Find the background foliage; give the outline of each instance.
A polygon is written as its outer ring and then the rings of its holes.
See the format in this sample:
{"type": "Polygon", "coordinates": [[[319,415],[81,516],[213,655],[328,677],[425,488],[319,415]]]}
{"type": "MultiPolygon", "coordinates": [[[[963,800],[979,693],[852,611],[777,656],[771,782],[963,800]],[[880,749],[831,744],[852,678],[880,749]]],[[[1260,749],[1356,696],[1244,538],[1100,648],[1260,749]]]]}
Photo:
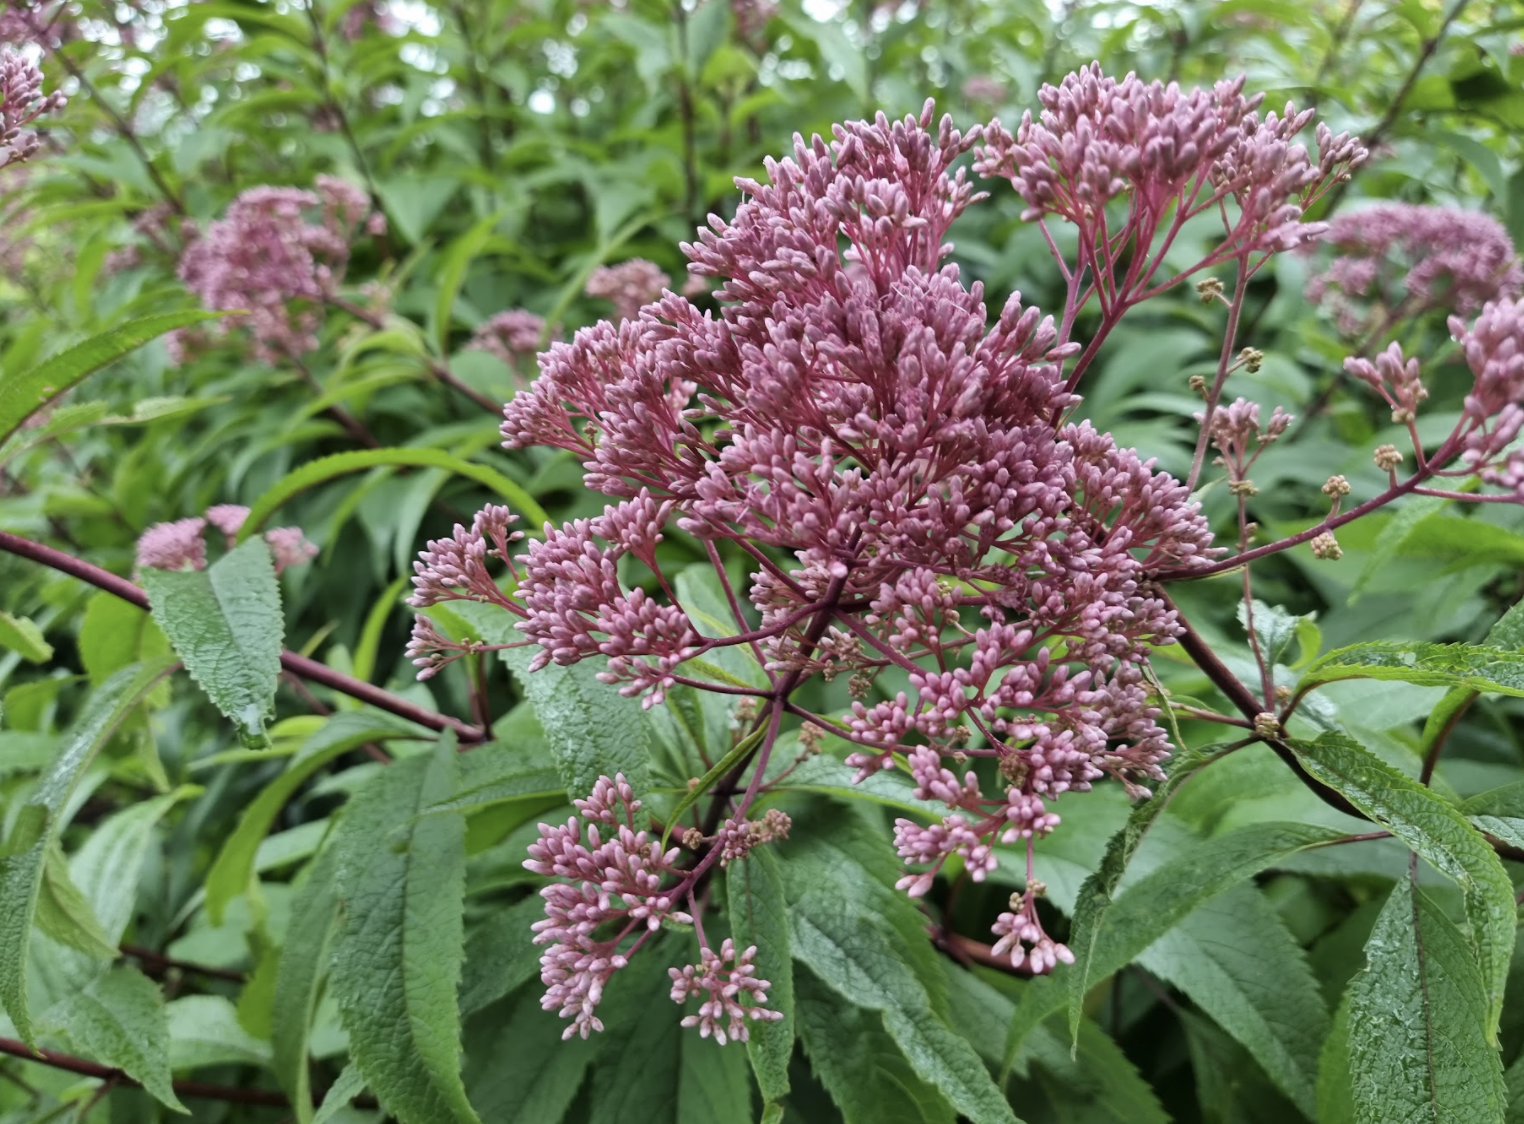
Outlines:
{"type": "MultiPolygon", "coordinates": [[[[901,116],[932,96],[961,122],[1020,118],[1039,86],[1096,57],[1111,71],[1204,84],[1242,71],[1272,106],[1290,98],[1368,139],[1376,157],[1333,207],[1378,198],[1484,208],[1524,238],[1524,12],[1516,3],[1339,2],[795,4],[748,28],[722,0],[363,2],[79,3],[40,8],[62,33],[40,51],[49,84],[71,94],[32,163],[1,170],[0,527],[127,576],[142,530],[231,502],[302,527],[321,555],[275,579],[234,549],[195,582],[147,581],[155,612],[19,556],[0,556],[0,1031],[105,1069],[0,1061],[0,1121],[151,1121],[188,1107],[198,1121],[357,1120],[483,1121],[995,1120],[1060,1121],[1524,1120],[1524,958],[1485,975],[1468,944],[1516,923],[1487,909],[1522,870],[1496,861],[1470,825],[1524,848],[1521,674],[1434,665],[1428,679],[1330,671],[1318,656],[1361,642],[1465,641],[1517,653],[1524,538],[1518,508],[1412,499],[1341,531],[1338,562],[1290,550],[1255,572],[1286,685],[1322,683],[1300,729],[1310,771],[1347,780],[1354,741],[1381,759],[1366,800],[1397,838],[1324,846],[1371,826],[1328,808],[1261,744],[1210,763],[1216,729],[1181,718],[1175,775],[1192,783],[1131,815],[1156,818],[1128,863],[1106,843],[1130,818],[1119,786],[1064,800],[1065,829],[1037,854],[1059,933],[1101,861],[1119,881],[1092,950],[1076,1045],[1065,1008],[1073,969],[1030,983],[932,945],[917,907],[888,888],[899,874],[882,817],[920,809],[906,788],[847,789],[845,768],[804,770],[784,799],[797,825],[779,860],[764,848],[724,879],[733,928],[787,969],[773,994],[794,1036],[720,1050],[669,1019],[663,945],[622,973],[604,1005],[605,1034],[565,1043],[540,1001],[528,926],[540,913],[523,847],[614,761],[675,795],[692,763],[664,710],[642,717],[580,667],[539,685],[513,660],[460,664],[422,685],[406,659],[406,581],[417,548],[489,499],[566,520],[602,510],[568,455],[499,450],[496,421],[440,376],[501,402],[534,373],[466,345],[491,314],[526,307],[564,335],[611,312],[583,289],[595,267],[643,256],[680,279],[679,243],[792,139],[880,109],[901,116]],[[186,222],[205,226],[251,185],[309,186],[322,173],[359,185],[388,219],[386,234],[359,240],[308,367],[255,361],[239,328],[174,362],[158,336],[200,309],[175,274],[186,222]],[[428,711],[492,722],[491,744],[472,750],[302,672],[315,665],[382,688],[428,711]],[[1422,795],[1430,711],[1466,709],[1422,795]],[[88,338],[95,351],[44,369],[43,361],[88,338]],[[367,453],[340,415],[360,420],[381,451],[367,453]],[[223,606],[223,633],[204,628],[206,602],[223,606]],[[34,404],[99,368],[42,414],[34,404]],[[1434,865],[1409,881],[1409,846],[1434,865]]],[[[1364,397],[1333,384],[1349,344],[1302,294],[1310,259],[1287,254],[1251,288],[1246,341],[1266,354],[1242,392],[1315,418],[1261,459],[1253,517],[1276,539],[1321,519],[1328,475],[1380,489],[1368,451],[1397,430],[1364,397]]],[[[1131,318],[1110,342],[1081,412],[1183,476],[1195,440],[1188,377],[1214,369],[1221,325],[1187,289],[1131,318]]],[[[959,260],[995,292],[1061,307],[1060,279],[1014,192],[1000,191],[955,231],[959,260]]],[[[1180,605],[1231,670],[1252,669],[1235,576],[1180,587],[1180,605]]],[[[978,932],[1022,879],[1012,862],[988,882],[936,900],[945,933],[978,932]]],[[[1439,320],[1411,329],[1431,360],[1436,433],[1453,422],[1465,386],[1439,320]]],[[[1154,669],[1174,698],[1231,710],[1179,648],[1162,648],[1154,669]]],[[[1225,494],[1206,492],[1214,520],[1231,515],[1225,494]]],[[[723,712],[698,736],[727,739],[723,712]]]]}

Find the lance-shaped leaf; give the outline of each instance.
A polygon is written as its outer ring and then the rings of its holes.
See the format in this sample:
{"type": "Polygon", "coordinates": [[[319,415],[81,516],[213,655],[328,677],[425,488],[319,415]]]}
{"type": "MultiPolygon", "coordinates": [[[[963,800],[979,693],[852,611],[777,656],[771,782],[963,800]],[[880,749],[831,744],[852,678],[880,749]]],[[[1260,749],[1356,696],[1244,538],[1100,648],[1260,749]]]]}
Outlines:
{"type": "Polygon", "coordinates": [[[1425,787],[1390,766],[1355,741],[1341,734],[1327,733],[1312,742],[1290,742],[1298,758],[1314,778],[1341,793],[1363,813],[1388,830],[1461,887],[1487,999],[1487,1041],[1495,1042],[1516,928],[1516,911],[1513,886],[1494,850],[1460,812],[1425,787]]]}
{"type": "Polygon", "coordinates": [[[805,968],[798,973],[798,1030],[815,1077],[825,1086],[846,1124],[952,1124],[957,1116],[945,1097],[916,1074],[900,1049],[885,1032],[880,1014],[842,1001],[840,996],[805,968]]]}
{"type": "Polygon", "coordinates": [[[76,1048],[87,1057],[125,1073],[161,1102],[178,1112],[189,1112],[177,1099],[171,1081],[169,1031],[160,988],[134,967],[120,966],[101,976],[63,1003],[53,1014],[61,1022],[76,1048]]]}
{"type": "Polygon", "coordinates": [[[1248,1050],[1279,1089],[1311,1119],[1315,1118],[1314,1090],[1318,1071],[1318,1052],[1329,1023],[1328,1012],[1303,950],[1259,890],[1244,884],[1201,906],[1143,953],[1139,962],[1155,975],[1173,984],[1248,1050]]]}
{"type": "Polygon", "coordinates": [[[215,318],[223,314],[197,310],[165,313],[128,321],[71,347],[30,370],[17,375],[0,377],[0,444],[4,443],[32,414],[67,391],[90,374],[157,337],[176,328],[215,318]]]}
{"type": "Polygon", "coordinates": [[[94,958],[111,960],[117,957],[117,947],[107,936],[89,903],[70,877],[67,861],[56,844],[46,856],[42,886],[39,894],[36,918],[38,927],[52,939],[70,948],[94,958]]]}
{"type": "Polygon", "coordinates": [[[63,825],[59,821],[87,766],[123,720],[173,666],[163,661],[125,668],[110,679],[91,698],[58,754],[27,801],[15,816],[8,836],[0,847],[0,1000],[21,1038],[31,1044],[33,1032],[27,993],[28,949],[47,857],[63,825]]]}
{"type": "Polygon", "coordinates": [[[405,1124],[478,1124],[460,1077],[460,1031],[456,995],[463,953],[464,821],[458,813],[418,818],[420,811],[453,795],[459,782],[454,739],[446,736],[434,752],[400,761],[381,771],[349,804],[336,841],[343,924],[335,943],[331,983],[349,1039],[352,1059],[385,1108],[405,1124]]]}
{"type": "Polygon", "coordinates": [[[343,754],[371,742],[408,736],[417,732],[399,722],[368,713],[352,712],[337,714],[305,742],[285,770],[268,785],[244,809],[232,834],[228,837],[206,877],[206,910],[214,924],[221,924],[226,905],[248,888],[258,850],[278,814],[296,791],[316,771],[343,754]]]}
{"type": "Polygon", "coordinates": [[[290,1100],[297,1120],[304,1124],[311,1124],[314,1113],[310,1079],[309,1046],[312,1023],[331,959],[332,939],[339,920],[336,886],[337,847],[330,847],[322,853],[296,897],[277,965],[272,1010],[273,1067],[278,1081],[290,1100]]]}
{"type": "MultiPolygon", "coordinates": [[[[1202,904],[1258,873],[1297,853],[1342,838],[1342,832],[1326,827],[1286,822],[1256,823],[1200,842],[1175,855],[1122,892],[1106,911],[1089,958],[1091,980],[1100,979],[1121,969],[1202,904]]],[[[1034,980],[1027,987],[1008,1028],[1002,1072],[1008,1073],[1026,1037],[1054,1011],[1062,1008],[1071,991],[1064,973],[1077,969],[1077,965],[1034,980]]]]}
{"type": "MultiPolygon", "coordinates": [[[[552,664],[531,673],[528,668],[534,652],[520,648],[500,651],[538,716],[569,796],[575,799],[587,796],[600,775],[612,777],[621,772],[639,798],[649,787],[650,737],[641,709],[636,700],[624,698],[595,677],[601,669],[596,659],[569,666],[552,664]]],[[[522,639],[514,629],[508,639],[522,639]]]]}
{"type": "Polygon", "coordinates": [[[1394,1121],[1424,1121],[1436,1124],[1503,1124],[1506,1094],[1499,1054],[1488,1042],[1489,996],[1464,937],[1429,899],[1405,879],[1398,881],[1366,945],[1367,967],[1350,982],[1350,1031],[1348,1049],[1352,1098],[1357,1124],[1389,1124],[1394,1121]]]}
{"type": "Polygon", "coordinates": [[[1330,652],[1306,667],[1298,688],[1303,689],[1339,680],[1363,678],[1400,681],[1420,685],[1470,688],[1475,691],[1524,696],[1524,654],[1485,645],[1379,641],[1356,644],[1330,652]]]}
{"type": "Polygon", "coordinates": [[[549,519],[541,506],[521,486],[489,467],[464,460],[438,449],[418,447],[355,450],[308,461],[273,485],[254,503],[239,533],[240,540],[248,541],[281,506],[303,491],[344,475],[376,468],[404,466],[438,468],[479,483],[501,497],[527,523],[529,533],[537,533],[549,519]]]}
{"type": "Polygon", "coordinates": [[[53,648],[46,640],[42,631],[36,623],[29,618],[12,616],[8,613],[0,612],[0,646],[16,652],[24,659],[32,663],[45,663],[52,657],[53,648]]]}
{"type": "Polygon", "coordinates": [[[1171,767],[1165,782],[1154,795],[1134,807],[1125,825],[1110,838],[1100,865],[1081,886],[1074,908],[1069,946],[1076,959],[1069,977],[1069,1022],[1072,1035],[1078,1035],[1085,994],[1090,984],[1097,939],[1117,886],[1138,846],[1179,787],[1212,759],[1206,751],[1182,750],[1171,767]]]}
{"type": "Polygon", "coordinates": [[[262,540],[254,539],[237,546],[205,571],[169,571],[145,568],[141,576],[156,620],[190,673],[224,715],[234,722],[246,744],[257,749],[267,744],[264,725],[273,716],[284,626],[278,585],[269,548],[262,540]]]}
{"type": "Polygon", "coordinates": [[[731,863],[725,874],[732,932],[737,948],[757,947],[756,963],[759,976],[770,981],[767,1006],[783,1014],[781,1021],[755,1021],[749,1028],[748,1053],[765,1103],[779,1101],[790,1089],[788,1067],[795,1041],[793,970],[787,903],[779,860],[767,847],[755,848],[743,861],[731,863]]]}
{"type": "Polygon", "coordinates": [[[793,907],[793,953],[842,998],[859,1007],[882,1012],[885,1029],[920,1078],[940,1091],[961,1114],[978,1124],[1015,1124],[1016,1117],[975,1051],[965,1039],[951,1031],[932,1008],[929,994],[898,952],[898,935],[883,921],[849,901],[828,893],[808,893],[793,907]]]}

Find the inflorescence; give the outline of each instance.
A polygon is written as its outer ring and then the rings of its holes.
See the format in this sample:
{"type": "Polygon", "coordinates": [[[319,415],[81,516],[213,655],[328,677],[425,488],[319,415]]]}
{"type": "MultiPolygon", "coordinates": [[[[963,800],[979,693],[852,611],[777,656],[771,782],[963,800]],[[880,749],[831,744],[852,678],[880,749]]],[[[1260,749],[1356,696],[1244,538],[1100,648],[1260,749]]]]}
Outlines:
{"type": "MultiPolygon", "coordinates": [[[[684,251],[718,312],[667,291],[542,353],[539,378],[504,408],[503,444],[569,449],[585,464],[587,486],[614,499],[597,518],[575,520],[519,547],[512,513],[496,506],[429,546],[416,565],[414,606],[469,598],[513,614],[538,667],[600,659],[600,678],[651,707],[678,686],[739,696],[737,735],[756,746],[683,849],[663,850],[636,821],[637,800],[623,778],[604,778],[566,826],[544,826],[527,866],[555,879],[538,932],[547,1005],[573,1020],[567,1034],[590,1032],[603,987],[664,919],[697,925],[701,963],[673,973],[673,998],[709,997],[689,1024],[720,1037],[745,1037],[746,1021],[771,1017],[748,951],[704,942],[696,887],[709,868],[787,833],[787,819],[747,821],[785,722],[847,741],[858,781],[882,769],[906,769],[918,798],[947,808],[937,822],[897,821],[894,841],[911,870],[899,888],[923,896],[952,856],[971,879],[982,880],[1014,845],[1027,851],[1028,886],[994,922],[995,954],[1032,973],[1072,958],[1042,927],[1030,865],[1033,845],[1060,825],[1061,797],[1109,776],[1143,796],[1171,749],[1145,675],[1149,648],[1173,641],[1181,626],[1155,582],[1226,565],[1187,486],[1072,415],[1077,386],[1101,340],[1128,307],[1194,277],[1206,300],[1226,299],[1203,271],[1231,262],[1245,279],[1273,256],[1324,234],[1303,212],[1365,157],[1357,142],[1317,126],[1313,152],[1297,141],[1310,112],[1262,113],[1238,80],[1201,91],[1104,76],[1096,65],[1041,91],[1043,112],[1010,134],[996,122],[961,133],[927,106],[918,117],[837,125],[833,140],[796,138],[792,158],[767,161],[765,181],[737,180],[745,197],[732,221],[715,218],[684,251]],[[1011,296],[994,309],[949,259],[948,228],[981,198],[963,163],[1010,181],[1035,221],[1065,220],[1081,230],[1074,261],[1049,240],[1069,293],[1057,320],[1011,296]],[[702,542],[731,609],[733,635],[704,635],[663,568],[657,546],[675,530],[702,542]],[[1165,270],[1165,253],[1185,222],[1203,213],[1222,216],[1219,241],[1183,272],[1165,270]],[[752,651],[768,684],[754,689],[705,678],[696,660],[727,645],[752,651]],[[848,680],[851,710],[835,718],[805,709],[795,689],[814,678],[848,680]],[[1101,307],[1098,335],[1074,340],[1076,315],[1092,299],[1101,307]],[[749,564],[749,586],[732,587],[720,545],[749,564]],[[910,689],[878,687],[892,668],[910,689]]],[[[1520,429],[1524,334],[1515,305],[1493,304],[1465,337],[1478,388],[1452,455],[1499,483],[1524,473],[1502,450],[1520,429]]],[[[1246,401],[1218,406],[1227,375],[1264,357],[1228,343],[1216,383],[1202,386],[1204,435],[1240,484],[1258,451],[1292,422],[1246,401]]],[[[450,640],[421,612],[410,652],[424,677],[484,643],[450,640]]],[[[1370,377],[1406,403],[1416,379],[1383,367],[1370,377]]]]}

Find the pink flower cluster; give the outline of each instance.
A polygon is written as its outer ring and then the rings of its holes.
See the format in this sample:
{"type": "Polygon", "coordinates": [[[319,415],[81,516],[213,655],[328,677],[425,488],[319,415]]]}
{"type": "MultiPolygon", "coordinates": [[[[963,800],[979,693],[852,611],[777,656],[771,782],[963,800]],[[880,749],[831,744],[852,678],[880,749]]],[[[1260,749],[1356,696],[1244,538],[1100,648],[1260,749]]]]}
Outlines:
{"type": "MultiPolygon", "coordinates": [[[[603,1029],[595,1012],[608,980],[665,920],[692,924],[693,916],[677,908],[681,893],[692,881],[663,887],[667,879],[686,875],[676,865],[678,847],[663,853],[658,842],[634,827],[641,804],[621,773],[612,779],[601,776],[588,797],[574,802],[579,814],[563,825],[539,825],[540,839],[530,847],[526,868],[545,877],[568,879],[543,888],[547,917],[534,925],[535,943],[549,946],[541,957],[542,981],[547,989],[542,1006],[572,1020],[562,1038],[603,1029]]],[[[782,1017],[764,1007],[768,982],[756,978],[751,947],[737,958],[731,941],[725,940],[718,955],[701,943],[701,964],[672,970],[674,1002],[681,1004],[692,994],[708,995],[698,1015],[683,1019],[684,1026],[699,1025],[704,1036],[714,1033],[718,1041],[747,1039],[745,1020],[782,1017]]]]}
{"type": "MultiPolygon", "coordinates": [[[[223,534],[225,546],[231,547],[250,510],[240,505],[222,504],[211,507],[200,517],[192,517],[151,526],[139,538],[136,551],[137,567],[170,570],[203,570],[207,564],[205,532],[209,525],[223,534]]],[[[277,573],[308,561],[319,553],[298,527],[280,527],[265,532],[264,538],[271,550],[277,573]]]]}
{"type": "MultiPolygon", "coordinates": [[[[865,776],[912,752],[918,785],[946,800],[953,814],[934,826],[900,825],[901,854],[937,869],[953,852],[988,870],[995,838],[1030,841],[1057,823],[1042,801],[1111,773],[1132,785],[1159,774],[1168,746],[1141,679],[1145,649],[1174,635],[1174,618],[1143,578],[1148,568],[1190,566],[1212,555],[1209,529],[1181,485],[1088,426],[1060,420],[1075,400],[1064,388],[1062,362],[1076,351],[1041,314],[1013,296],[991,321],[980,285],[967,286],[945,259],[947,227],[978,196],[955,164],[979,138],[932,121],[930,105],[920,118],[839,126],[834,143],[796,141],[794,159],[768,163],[769,183],[741,182],[748,197],[729,224],[718,219],[687,252],[693,274],[718,280],[718,319],[670,292],[619,325],[599,324],[541,356],[541,378],[505,408],[505,443],[561,446],[584,458],[589,486],[624,499],[599,517],[550,530],[517,561],[521,607],[471,581],[455,558],[422,561],[419,578],[440,594],[499,601],[541,649],[534,666],[604,657],[603,678],[652,703],[683,676],[684,662],[725,641],[703,640],[661,576],[655,548],[670,522],[701,539],[735,541],[755,560],[750,596],[776,707],[805,676],[848,674],[862,695],[885,668],[905,667],[916,695],[855,702],[850,718],[827,726],[859,747],[848,762],[865,776]],[[942,759],[966,754],[995,758],[1006,784],[996,796],[940,780],[942,759]],[[629,554],[660,580],[666,597],[620,582],[619,558],[629,554]],[[794,567],[776,565],[764,546],[793,555],[794,567]]],[[[426,624],[419,647],[439,643],[426,624]]],[[[906,881],[924,890],[930,873],[906,881]]]]}
{"type": "Polygon", "coordinates": [[[1342,331],[1354,336],[1370,329],[1372,316],[1417,315],[1437,307],[1467,316],[1475,314],[1487,301],[1516,298],[1524,287],[1524,273],[1515,249],[1503,225],[1483,213],[1444,207],[1389,203],[1338,216],[1330,225],[1323,239],[1337,249],[1337,255],[1307,283],[1306,296],[1332,310],[1342,331]]]}
{"type": "Polygon", "coordinates": [[[68,99],[60,92],[42,94],[42,74],[36,65],[9,47],[0,49],[0,167],[24,162],[34,155],[39,145],[37,135],[24,130],[43,114],[61,109],[68,99]]]}
{"type": "Polygon", "coordinates": [[[1524,426],[1524,301],[1502,300],[1487,303],[1469,329],[1457,316],[1450,319],[1450,332],[1461,341],[1466,361],[1476,381],[1465,401],[1462,425],[1464,462],[1468,470],[1481,476],[1483,480],[1509,489],[1524,500],[1524,450],[1512,448],[1524,426]]]}
{"type": "Polygon", "coordinates": [[[680,1022],[683,1027],[698,1027],[701,1037],[713,1036],[721,1046],[729,1040],[745,1042],[749,1039],[747,1020],[777,1021],[783,1018],[783,1012],[764,1007],[770,982],[757,978],[753,959],[758,949],[751,945],[737,956],[732,940],[726,937],[718,953],[707,947],[701,949],[701,965],[668,969],[673,982],[671,999],[680,1005],[693,996],[705,997],[696,1015],[685,1016],[680,1022]],[[741,1002],[742,997],[750,999],[750,1006],[741,1002]]]}
{"type": "Polygon", "coordinates": [[[643,306],[659,298],[670,283],[671,278],[655,264],[645,259],[634,258],[614,266],[600,266],[591,273],[585,287],[587,296],[609,300],[614,306],[616,323],[634,318],[643,306]]]}
{"type": "Polygon", "coordinates": [[[1140,223],[1147,232],[1145,243],[1173,211],[1175,230],[1186,217],[1233,204],[1237,218],[1224,220],[1225,240],[1218,257],[1245,249],[1286,250],[1320,235],[1325,225],[1302,222],[1303,212],[1318,195],[1366,155],[1357,142],[1320,124],[1315,131],[1316,159],[1295,139],[1311,121],[1312,113],[1288,104],[1282,113],[1257,113],[1264,96],[1244,96],[1244,78],[1220,81],[1210,90],[1144,82],[1131,73],[1120,81],[1107,77],[1096,62],[1037,94],[1043,108],[1036,120],[1028,111],[1014,136],[992,122],[977,166],[982,175],[1007,177],[1028,205],[1027,219],[1057,214],[1083,229],[1082,243],[1115,236],[1119,225],[1108,226],[1107,204],[1125,195],[1130,221],[1140,223]]]}
{"type": "Polygon", "coordinates": [[[467,347],[488,352],[514,368],[538,352],[545,333],[545,323],[542,317],[523,309],[511,309],[493,315],[477,327],[467,347]]]}
{"type": "Polygon", "coordinates": [[[367,194],[343,180],[319,175],[312,191],[283,187],[255,187],[238,195],[223,218],[210,224],[204,235],[191,241],[180,260],[179,276],[209,310],[245,310],[259,360],[273,364],[283,357],[298,357],[317,347],[323,302],[335,296],[348,264],[351,244],[361,230],[377,235],[386,229],[384,215],[371,209],[367,194]]]}

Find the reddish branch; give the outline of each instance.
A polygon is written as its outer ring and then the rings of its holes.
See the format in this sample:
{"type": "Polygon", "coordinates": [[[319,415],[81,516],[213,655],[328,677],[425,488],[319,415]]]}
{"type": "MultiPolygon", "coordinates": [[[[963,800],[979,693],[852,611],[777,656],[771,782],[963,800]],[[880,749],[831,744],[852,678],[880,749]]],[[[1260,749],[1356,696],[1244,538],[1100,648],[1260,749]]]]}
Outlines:
{"type": "MultiPolygon", "coordinates": [[[[84,1076],[109,1081],[115,1085],[141,1087],[139,1083],[120,1071],[83,1058],[44,1048],[33,1049],[16,1040],[0,1037],[0,1053],[35,1062],[84,1076]]],[[[175,1080],[172,1085],[176,1095],[183,1098],[213,1099],[239,1103],[280,1107],[290,1107],[289,1099],[277,1091],[228,1086],[185,1080],[175,1080]]]]}
{"type": "Polygon", "coordinates": [[[244,973],[234,970],[214,967],[173,958],[148,948],[123,943],[120,947],[121,952],[140,961],[148,969],[155,971],[171,969],[241,984],[246,981],[244,973]]]}
{"type": "MultiPolygon", "coordinates": [[[[484,731],[453,717],[437,713],[368,683],[343,674],[310,658],[284,649],[281,654],[281,666],[287,671],[430,729],[438,731],[453,731],[464,744],[485,741],[484,731]]],[[[143,589],[130,581],[52,547],[0,530],[0,550],[34,561],[75,577],[121,598],[145,610],[149,608],[148,598],[143,589]]]]}

